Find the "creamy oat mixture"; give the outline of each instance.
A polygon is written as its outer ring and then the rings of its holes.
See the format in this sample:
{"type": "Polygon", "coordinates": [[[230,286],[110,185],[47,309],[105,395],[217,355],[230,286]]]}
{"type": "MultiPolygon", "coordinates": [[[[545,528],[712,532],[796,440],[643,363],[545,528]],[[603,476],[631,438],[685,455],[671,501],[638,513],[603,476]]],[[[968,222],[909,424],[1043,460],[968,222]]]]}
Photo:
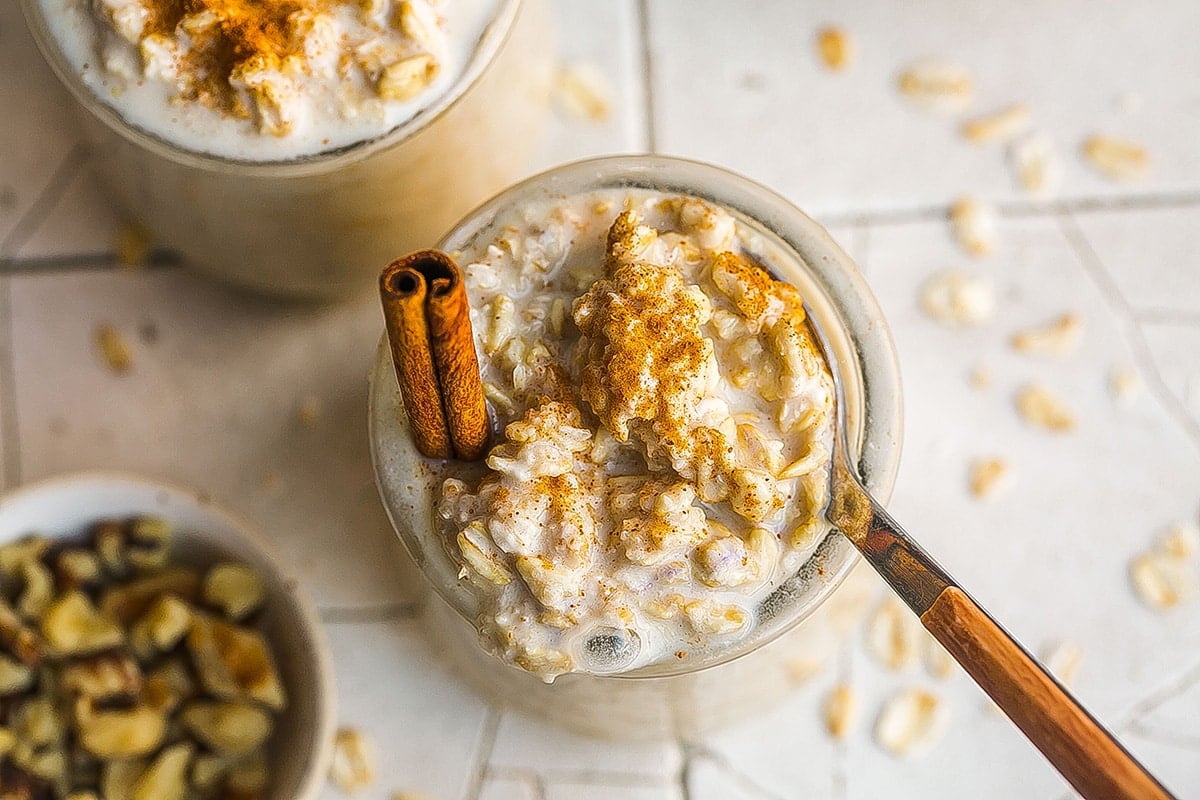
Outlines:
{"type": "Polygon", "coordinates": [[[99,97],[132,124],[192,150],[250,160],[278,160],[317,153],[378,136],[410,118],[445,93],[462,74],[487,24],[495,14],[496,0],[41,0],[48,21],[69,60],[99,97]]]}
{"type": "Polygon", "coordinates": [[[443,480],[437,507],[447,542],[482,602],[478,623],[485,645],[506,661],[547,679],[566,672],[614,673],[736,642],[754,629],[756,604],[797,569],[825,529],[832,386],[820,356],[807,332],[802,298],[793,286],[772,279],[751,253],[754,235],[725,211],[698,199],[640,191],[609,192],[549,201],[497,221],[458,257],[465,271],[487,396],[503,432],[486,460],[486,471],[443,480]]]}

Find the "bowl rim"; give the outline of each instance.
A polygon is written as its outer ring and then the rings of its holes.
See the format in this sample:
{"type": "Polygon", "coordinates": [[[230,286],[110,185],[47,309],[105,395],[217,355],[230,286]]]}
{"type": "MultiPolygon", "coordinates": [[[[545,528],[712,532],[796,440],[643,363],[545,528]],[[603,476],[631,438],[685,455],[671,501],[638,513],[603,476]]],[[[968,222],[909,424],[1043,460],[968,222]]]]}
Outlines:
{"type": "MultiPolygon", "coordinates": [[[[337,718],[337,700],[331,649],[317,608],[295,568],[253,522],[223,506],[201,490],[121,470],[91,469],[58,474],[19,484],[0,491],[0,521],[10,506],[40,493],[66,490],[87,484],[112,488],[131,487],[165,493],[183,500],[209,516],[219,520],[268,564],[280,582],[288,587],[289,602],[285,604],[294,611],[294,619],[304,627],[306,637],[315,645],[307,654],[311,661],[309,674],[316,688],[315,748],[306,759],[293,800],[310,800],[316,798],[326,783],[326,776],[332,757],[337,718]]],[[[0,527],[0,544],[9,542],[0,527]]]]}
{"type": "MultiPolygon", "coordinates": [[[[632,153],[595,156],[557,164],[512,185],[477,206],[448,230],[435,246],[452,253],[493,224],[500,214],[517,202],[571,196],[601,189],[641,189],[699,197],[725,208],[770,237],[803,266],[822,295],[827,335],[834,335],[835,357],[844,358],[843,380],[851,379],[861,400],[848,408],[854,460],[868,487],[882,503],[890,498],[899,468],[903,439],[903,389],[897,348],[879,301],[856,263],[821,224],[804,212],[797,204],[764,183],[708,161],[655,153],[632,153]]],[[[672,677],[714,668],[774,642],[801,623],[837,589],[862,558],[854,546],[832,527],[794,578],[801,587],[813,586],[801,608],[790,610],[774,627],[753,634],[727,652],[699,664],[650,664],[628,672],[596,678],[640,679],[672,677]]],[[[368,426],[376,485],[394,530],[433,590],[471,626],[474,597],[456,582],[443,584],[431,576],[427,562],[438,559],[421,552],[406,520],[410,510],[387,479],[391,454],[383,442],[381,421],[389,408],[400,405],[385,331],[377,348],[368,398],[368,426]]],[[[791,578],[775,590],[791,591],[791,578]]]]}

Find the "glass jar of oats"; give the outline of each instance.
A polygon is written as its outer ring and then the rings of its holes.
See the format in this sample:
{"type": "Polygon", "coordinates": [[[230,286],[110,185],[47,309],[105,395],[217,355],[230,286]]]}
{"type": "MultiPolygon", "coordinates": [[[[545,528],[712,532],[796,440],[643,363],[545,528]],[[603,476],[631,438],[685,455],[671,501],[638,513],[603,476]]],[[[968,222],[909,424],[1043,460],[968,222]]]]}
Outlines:
{"type": "Polygon", "coordinates": [[[429,242],[472,206],[518,177],[546,114],[553,59],[550,10],[544,0],[368,0],[275,0],[269,3],[210,0],[22,0],[27,21],[44,55],[78,102],[95,168],[124,212],[157,244],[177,250],[189,265],[233,283],[271,293],[318,299],[340,297],[365,289],[393,254],[429,242]]]}
{"type": "Polygon", "coordinates": [[[379,490],[397,532],[434,591],[424,616],[455,667],[494,698],[587,733],[629,738],[685,735],[712,728],[772,703],[834,655],[845,631],[862,610],[871,586],[851,545],[824,523],[833,401],[831,381],[804,321],[814,315],[831,342],[846,382],[848,423],[868,487],[881,499],[890,495],[899,457],[901,429],[900,383],[892,342],[879,308],[854,264],[820,226],[766,188],[710,165],[656,156],[601,158],[562,166],[512,187],[468,216],[440,242],[462,267],[494,436],[489,457],[476,464],[423,458],[411,442],[387,343],[380,347],[370,394],[371,438],[379,490]]]}

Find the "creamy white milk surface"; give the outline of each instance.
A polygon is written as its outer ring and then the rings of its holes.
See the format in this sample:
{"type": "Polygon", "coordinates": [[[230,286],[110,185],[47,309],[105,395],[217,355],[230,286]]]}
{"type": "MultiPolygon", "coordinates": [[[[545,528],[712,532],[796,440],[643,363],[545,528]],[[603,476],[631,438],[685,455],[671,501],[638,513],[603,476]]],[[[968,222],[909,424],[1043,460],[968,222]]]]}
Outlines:
{"type": "Polygon", "coordinates": [[[40,0],[48,23],[65,57],[101,102],[114,108],[128,123],[187,150],[241,160],[278,161],[317,154],[383,135],[449,93],[464,74],[501,0],[135,0],[40,0]]]}
{"type": "Polygon", "coordinates": [[[754,631],[756,606],[799,568],[824,534],[833,400],[830,378],[804,324],[803,302],[796,288],[773,279],[758,261],[756,235],[724,210],[698,199],[639,190],[613,191],[545,201],[505,213],[456,256],[464,268],[486,393],[496,417],[498,436],[484,465],[450,462],[383,479],[428,486],[432,519],[422,549],[443,548],[459,569],[458,580],[478,599],[476,624],[484,646],[504,660],[547,680],[567,672],[615,674],[666,661],[682,665],[734,645],[754,631]]]}

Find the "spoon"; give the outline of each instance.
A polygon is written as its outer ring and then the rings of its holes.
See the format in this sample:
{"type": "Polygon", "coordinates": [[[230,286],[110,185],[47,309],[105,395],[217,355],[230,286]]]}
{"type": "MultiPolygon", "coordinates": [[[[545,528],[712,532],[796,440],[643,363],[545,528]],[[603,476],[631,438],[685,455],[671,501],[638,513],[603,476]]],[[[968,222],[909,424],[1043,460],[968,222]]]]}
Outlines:
{"type": "Polygon", "coordinates": [[[1011,636],[915,542],[866,490],[849,455],[843,382],[829,344],[812,315],[807,315],[808,323],[832,377],[835,396],[834,435],[827,520],[853,544],[944,647],[1081,796],[1090,800],[1172,800],[1173,796],[1011,636]]]}

